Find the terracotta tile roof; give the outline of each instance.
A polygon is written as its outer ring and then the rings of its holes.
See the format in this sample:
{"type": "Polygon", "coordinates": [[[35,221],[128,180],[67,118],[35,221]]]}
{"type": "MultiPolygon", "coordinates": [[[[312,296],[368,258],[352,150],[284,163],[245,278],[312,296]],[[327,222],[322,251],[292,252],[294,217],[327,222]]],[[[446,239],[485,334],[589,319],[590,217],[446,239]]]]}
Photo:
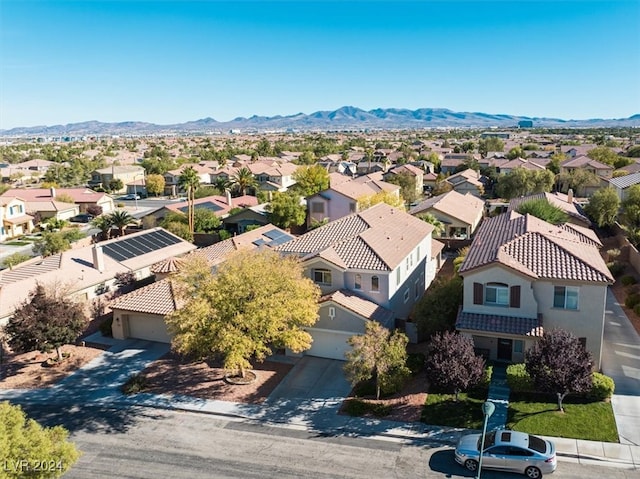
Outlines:
{"type": "Polygon", "coordinates": [[[376,321],[386,326],[394,321],[395,315],[393,312],[379,305],[361,297],[349,290],[339,290],[320,298],[319,305],[328,302],[332,302],[367,319],[376,321]]]}
{"type": "Polygon", "coordinates": [[[165,316],[175,311],[178,306],[171,280],[166,279],[156,282],[124,295],[115,300],[111,305],[111,309],[116,309],[142,313],[162,315],[165,316]]]}
{"type": "Polygon", "coordinates": [[[362,212],[350,215],[331,222],[277,247],[276,250],[286,253],[301,255],[305,260],[316,256],[324,258],[344,268],[353,268],[391,271],[426,237],[431,235],[434,226],[381,202],[362,212]]]}
{"type": "Polygon", "coordinates": [[[184,261],[181,259],[175,257],[171,257],[156,263],[151,266],[150,270],[154,273],[170,273],[179,271],[184,261]]]}
{"type": "Polygon", "coordinates": [[[461,310],[458,314],[455,326],[457,330],[476,331],[508,334],[533,337],[541,337],[543,334],[543,328],[542,321],[538,319],[516,317],[491,314],[469,313],[461,310]]]}
{"type": "Polygon", "coordinates": [[[25,214],[17,217],[7,218],[3,218],[3,222],[5,222],[11,224],[17,224],[26,223],[36,218],[27,214],[25,214]]]}
{"type": "Polygon", "coordinates": [[[425,212],[430,209],[434,209],[446,215],[460,220],[470,225],[475,224],[483,214],[485,204],[483,200],[470,194],[462,194],[454,190],[435,197],[430,198],[418,204],[409,211],[410,214],[415,215],[425,212]]]}
{"type": "Polygon", "coordinates": [[[39,276],[50,271],[56,271],[59,269],[61,262],[62,254],[58,253],[44,258],[34,258],[23,263],[18,268],[6,269],[0,273],[0,286],[39,276]]]}
{"type": "Polygon", "coordinates": [[[380,180],[373,180],[362,182],[355,180],[344,182],[330,187],[334,190],[349,198],[356,200],[362,197],[369,196],[385,191],[388,192],[399,191],[400,187],[380,180]]]}
{"type": "Polygon", "coordinates": [[[460,269],[461,274],[482,266],[493,264],[502,264],[533,278],[572,280],[578,281],[612,283],[613,278],[599,252],[597,243],[576,230],[574,226],[554,226],[530,215],[523,216],[515,212],[509,212],[484,221],[478,229],[467,256],[460,269]]]}
{"type": "MultiPolygon", "coordinates": [[[[106,196],[105,194],[96,192],[87,188],[56,188],[55,190],[56,196],[61,195],[67,195],[73,199],[76,203],[94,203],[99,201],[106,196]]],[[[18,197],[28,202],[35,201],[42,201],[51,200],[51,190],[47,188],[27,188],[23,189],[12,189],[8,190],[1,196],[13,196],[18,197]]]]}
{"type": "Polygon", "coordinates": [[[565,161],[561,163],[561,168],[578,168],[582,167],[589,166],[595,169],[602,170],[613,170],[613,167],[602,163],[592,159],[587,156],[578,156],[578,157],[571,159],[565,161]]]}

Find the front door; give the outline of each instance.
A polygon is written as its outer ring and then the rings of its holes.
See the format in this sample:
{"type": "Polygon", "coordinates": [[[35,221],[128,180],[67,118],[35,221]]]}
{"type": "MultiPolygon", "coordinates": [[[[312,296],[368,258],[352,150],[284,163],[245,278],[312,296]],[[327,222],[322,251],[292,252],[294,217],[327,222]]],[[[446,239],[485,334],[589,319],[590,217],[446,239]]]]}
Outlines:
{"type": "Polygon", "coordinates": [[[508,339],[498,338],[497,358],[498,360],[507,361],[511,361],[512,357],[512,340],[508,339]]]}

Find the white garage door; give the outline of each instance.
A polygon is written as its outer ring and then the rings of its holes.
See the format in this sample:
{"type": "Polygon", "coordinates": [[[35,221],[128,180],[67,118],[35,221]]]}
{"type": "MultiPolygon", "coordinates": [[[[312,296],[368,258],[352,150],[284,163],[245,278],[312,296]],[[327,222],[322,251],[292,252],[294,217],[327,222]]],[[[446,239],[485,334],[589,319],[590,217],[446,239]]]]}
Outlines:
{"type": "Polygon", "coordinates": [[[309,329],[308,331],[311,335],[313,339],[312,348],[304,353],[308,355],[332,359],[345,360],[345,353],[352,348],[346,341],[356,333],[346,333],[309,329]]]}
{"type": "Polygon", "coordinates": [[[163,318],[155,317],[137,317],[133,316],[129,318],[129,337],[165,343],[171,343],[166,324],[163,318]]]}

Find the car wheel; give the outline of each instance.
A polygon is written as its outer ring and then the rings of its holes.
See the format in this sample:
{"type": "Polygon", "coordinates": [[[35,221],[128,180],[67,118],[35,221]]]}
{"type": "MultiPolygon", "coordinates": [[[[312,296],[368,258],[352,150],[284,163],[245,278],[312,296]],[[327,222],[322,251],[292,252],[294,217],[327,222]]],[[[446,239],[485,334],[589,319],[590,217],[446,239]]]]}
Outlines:
{"type": "Polygon", "coordinates": [[[533,479],[538,479],[542,477],[542,473],[541,472],[538,468],[532,466],[525,468],[525,474],[528,478],[533,479]]]}
{"type": "Polygon", "coordinates": [[[472,459],[469,459],[465,461],[464,465],[468,470],[473,472],[477,471],[478,466],[478,462],[472,459]]]}

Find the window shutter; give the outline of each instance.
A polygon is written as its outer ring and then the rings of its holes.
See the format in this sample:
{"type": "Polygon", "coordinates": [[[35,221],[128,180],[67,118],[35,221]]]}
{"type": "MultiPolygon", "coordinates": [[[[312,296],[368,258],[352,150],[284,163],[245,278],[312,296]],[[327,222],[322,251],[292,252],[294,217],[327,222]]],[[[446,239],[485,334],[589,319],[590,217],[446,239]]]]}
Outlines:
{"type": "Polygon", "coordinates": [[[484,292],[483,289],[483,284],[479,283],[474,283],[473,286],[473,294],[474,298],[473,300],[474,304],[483,304],[483,296],[484,292]]]}
{"type": "Polygon", "coordinates": [[[521,288],[518,284],[517,286],[511,286],[510,291],[510,307],[515,308],[520,308],[520,302],[521,288]]]}

